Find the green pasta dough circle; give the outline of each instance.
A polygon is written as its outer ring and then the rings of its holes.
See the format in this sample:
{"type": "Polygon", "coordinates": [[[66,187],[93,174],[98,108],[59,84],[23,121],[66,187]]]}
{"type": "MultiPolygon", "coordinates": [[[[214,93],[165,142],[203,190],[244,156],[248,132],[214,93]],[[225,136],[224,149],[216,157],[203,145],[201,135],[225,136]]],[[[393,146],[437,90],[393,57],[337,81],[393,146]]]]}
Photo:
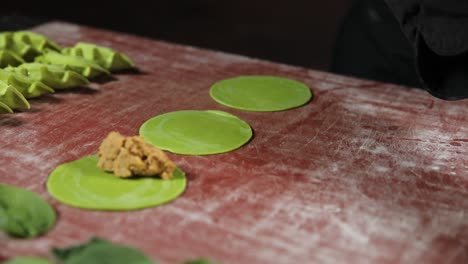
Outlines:
{"type": "Polygon", "coordinates": [[[252,111],[281,111],[301,106],[307,103],[312,97],[312,92],[305,84],[294,80],[280,77],[270,76],[241,76],[224,80],[215,83],[210,90],[210,96],[217,102],[226,106],[238,109],[252,111]]]}
{"type": "Polygon", "coordinates": [[[167,113],[160,115],[148,120],[140,127],[139,133],[146,141],[162,149],[170,151],[177,154],[200,155],[205,155],[223,153],[237,149],[249,141],[252,136],[252,128],[244,121],[235,116],[225,112],[211,110],[207,111],[185,110],[167,113]]]}
{"type": "Polygon", "coordinates": [[[98,158],[94,154],[59,166],[50,174],[47,183],[48,190],[53,197],[63,203],[70,206],[88,209],[105,210],[129,210],[140,209],[160,205],[176,198],[182,194],[186,187],[186,178],[184,173],[178,168],[174,171],[174,177],[169,180],[163,180],[158,177],[124,178],[120,178],[97,167],[98,158]]]}

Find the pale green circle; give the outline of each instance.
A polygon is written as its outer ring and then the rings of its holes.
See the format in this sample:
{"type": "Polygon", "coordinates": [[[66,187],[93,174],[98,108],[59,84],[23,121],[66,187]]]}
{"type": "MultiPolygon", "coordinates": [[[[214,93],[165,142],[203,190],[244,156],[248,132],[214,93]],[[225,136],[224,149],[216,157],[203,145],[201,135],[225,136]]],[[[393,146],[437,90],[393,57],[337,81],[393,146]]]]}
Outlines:
{"type": "Polygon", "coordinates": [[[175,169],[173,178],[169,180],[164,180],[158,177],[120,178],[97,167],[98,158],[94,154],[59,166],[50,174],[47,183],[48,190],[53,197],[63,203],[70,206],[88,209],[109,210],[129,210],[138,209],[155,206],[168,202],[176,198],[184,192],[186,185],[186,181],[185,174],[179,169],[175,169]]]}
{"type": "Polygon", "coordinates": [[[243,110],[264,112],[271,111],[281,111],[301,106],[307,103],[312,97],[312,92],[304,83],[286,78],[271,76],[241,76],[233,78],[227,79],[218,82],[213,85],[210,90],[210,96],[217,102],[223,105],[234,108],[243,110]]]}
{"type": "Polygon", "coordinates": [[[160,148],[177,154],[200,155],[205,155],[222,153],[234,150],[240,147],[249,141],[252,136],[252,128],[244,121],[235,116],[225,112],[211,110],[207,111],[185,110],[167,113],[157,116],[145,122],[140,128],[139,134],[148,142],[160,148]]]}

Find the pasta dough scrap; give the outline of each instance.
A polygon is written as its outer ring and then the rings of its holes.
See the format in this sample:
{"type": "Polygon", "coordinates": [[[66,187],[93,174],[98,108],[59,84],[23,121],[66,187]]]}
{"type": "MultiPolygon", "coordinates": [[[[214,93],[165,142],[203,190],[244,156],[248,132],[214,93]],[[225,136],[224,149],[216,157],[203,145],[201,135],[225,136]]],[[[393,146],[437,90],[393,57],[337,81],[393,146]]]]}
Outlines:
{"type": "Polygon", "coordinates": [[[142,176],[152,176],[159,175],[161,178],[166,180],[172,178],[174,169],[176,168],[175,164],[169,159],[163,151],[145,142],[140,136],[125,137],[117,132],[111,132],[103,141],[99,149],[98,155],[99,159],[98,163],[98,167],[106,171],[112,172],[117,176],[121,177],[142,176]]]}
{"type": "Polygon", "coordinates": [[[77,72],[66,69],[65,67],[54,65],[38,63],[26,63],[16,67],[9,67],[5,68],[5,70],[23,75],[35,81],[41,82],[55,89],[65,89],[89,84],[89,80],[77,72]]]}
{"type": "Polygon", "coordinates": [[[94,62],[98,64],[102,67],[112,72],[115,71],[130,69],[134,67],[134,64],[130,58],[124,54],[107,47],[96,45],[91,43],[79,42],[74,47],[62,49],[62,53],[74,56],[81,57],[94,62]]]}
{"type": "Polygon", "coordinates": [[[44,54],[36,58],[35,61],[47,64],[51,64],[56,65],[63,66],[76,72],[88,78],[92,78],[96,77],[100,75],[110,75],[110,72],[94,62],[83,58],[70,55],[63,54],[53,51],[45,51],[44,54]]]}

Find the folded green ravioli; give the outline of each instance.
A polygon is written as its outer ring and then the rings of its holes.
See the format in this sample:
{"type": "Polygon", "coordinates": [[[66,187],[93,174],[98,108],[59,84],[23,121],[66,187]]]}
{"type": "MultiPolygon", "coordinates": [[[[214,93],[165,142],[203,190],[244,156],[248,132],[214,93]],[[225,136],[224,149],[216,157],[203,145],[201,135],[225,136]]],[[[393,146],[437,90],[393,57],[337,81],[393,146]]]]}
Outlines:
{"type": "Polygon", "coordinates": [[[41,52],[45,50],[45,49],[49,49],[57,51],[61,51],[61,47],[54,42],[48,38],[40,34],[29,31],[15,31],[17,32],[13,32],[13,38],[16,43],[20,42],[24,43],[33,47],[37,50],[41,52]]]}
{"type": "Polygon", "coordinates": [[[53,93],[55,90],[41,82],[33,80],[32,79],[22,75],[2,69],[0,69],[0,81],[3,81],[17,89],[25,98],[31,98],[39,96],[44,94],[53,93]]]}
{"type": "Polygon", "coordinates": [[[64,48],[61,52],[65,54],[74,56],[81,57],[94,62],[98,64],[102,67],[112,72],[117,71],[133,68],[134,64],[129,57],[124,54],[107,47],[105,47],[89,43],[79,42],[74,47],[68,48],[64,48]]]}
{"type": "Polygon", "coordinates": [[[12,51],[22,58],[26,61],[33,61],[35,57],[39,56],[43,51],[47,50],[51,50],[60,51],[61,48],[54,42],[42,35],[33,32],[27,31],[18,31],[14,32],[4,32],[0,33],[0,49],[4,49],[12,51]]]}
{"type": "Polygon", "coordinates": [[[0,114],[13,113],[13,110],[7,105],[1,102],[0,103],[0,114]]]}
{"type": "Polygon", "coordinates": [[[44,54],[36,58],[36,62],[37,62],[62,66],[79,73],[84,76],[88,78],[92,78],[96,77],[100,75],[109,75],[110,73],[109,71],[103,68],[98,64],[92,61],[76,56],[63,54],[49,50],[44,52],[44,54]]]}
{"type": "Polygon", "coordinates": [[[16,67],[9,67],[5,68],[5,70],[23,75],[35,81],[41,82],[49,86],[54,89],[63,89],[75,87],[89,84],[89,81],[83,76],[75,71],[69,70],[62,66],[48,64],[38,63],[26,63],[16,67]]]}
{"type": "Polygon", "coordinates": [[[17,66],[25,62],[21,57],[12,51],[10,50],[9,50],[4,49],[0,50],[0,68],[3,68],[9,66],[17,66]]]}
{"type": "Polygon", "coordinates": [[[134,64],[128,56],[120,52],[107,47],[96,45],[92,43],[78,42],[75,46],[64,49],[52,40],[41,34],[30,31],[7,31],[0,33],[0,113],[10,113],[18,109],[31,109],[27,99],[55,92],[55,89],[66,89],[88,85],[91,79],[103,75],[109,75],[111,72],[135,68],[134,64]]]}
{"type": "Polygon", "coordinates": [[[14,36],[12,32],[4,32],[0,34],[0,49],[4,49],[13,51],[14,52],[23,58],[24,60],[29,61],[33,60],[34,58],[40,54],[40,51],[36,49],[32,46],[28,44],[21,42],[15,41],[14,36]]]}
{"type": "Polygon", "coordinates": [[[30,105],[26,99],[17,89],[10,85],[2,81],[0,81],[0,102],[1,102],[9,107],[9,108],[14,109],[30,109],[30,105]]]}

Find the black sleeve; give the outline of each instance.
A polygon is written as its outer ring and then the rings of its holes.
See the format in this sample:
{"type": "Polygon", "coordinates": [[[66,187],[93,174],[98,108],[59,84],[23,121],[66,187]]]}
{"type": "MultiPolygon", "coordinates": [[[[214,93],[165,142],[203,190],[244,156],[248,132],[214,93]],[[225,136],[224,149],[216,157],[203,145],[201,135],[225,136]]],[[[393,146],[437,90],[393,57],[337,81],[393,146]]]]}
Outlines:
{"type": "Polygon", "coordinates": [[[16,15],[8,15],[10,14],[5,15],[0,13],[0,32],[3,31],[9,31],[24,30],[38,25],[47,22],[46,18],[31,17],[16,15]]]}
{"type": "Polygon", "coordinates": [[[396,17],[404,33],[414,47],[415,51],[416,69],[424,87],[427,90],[433,95],[439,98],[447,100],[452,100],[468,98],[468,0],[385,0],[396,17]]]}

